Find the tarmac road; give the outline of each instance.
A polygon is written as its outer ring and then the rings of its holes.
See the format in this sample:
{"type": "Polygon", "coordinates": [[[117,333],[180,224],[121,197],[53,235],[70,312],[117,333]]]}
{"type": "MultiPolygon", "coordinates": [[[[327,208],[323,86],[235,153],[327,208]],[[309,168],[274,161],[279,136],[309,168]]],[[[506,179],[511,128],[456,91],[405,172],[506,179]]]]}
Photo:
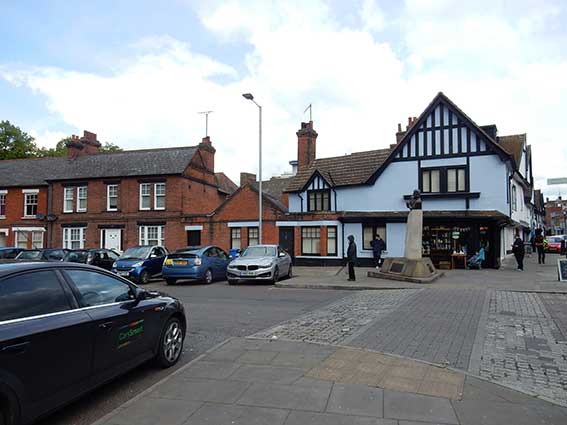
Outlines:
{"type": "Polygon", "coordinates": [[[166,286],[163,281],[153,281],[146,288],[161,290],[179,298],[184,304],[188,312],[188,331],[184,353],[179,362],[174,368],[163,370],[156,369],[150,364],[142,366],[91,393],[40,421],[35,425],[89,425],[210,348],[230,337],[237,336],[247,336],[332,302],[348,294],[348,291],[325,290],[279,289],[269,285],[246,285],[230,286],[225,282],[218,282],[211,285],[185,284],[166,286]]]}

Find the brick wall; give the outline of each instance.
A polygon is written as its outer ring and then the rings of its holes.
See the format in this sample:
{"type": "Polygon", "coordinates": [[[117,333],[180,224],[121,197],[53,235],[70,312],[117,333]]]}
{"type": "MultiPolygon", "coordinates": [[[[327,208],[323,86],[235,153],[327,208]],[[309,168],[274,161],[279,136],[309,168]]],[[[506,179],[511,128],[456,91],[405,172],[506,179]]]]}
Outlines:
{"type": "MultiPolygon", "coordinates": [[[[29,218],[24,218],[24,196],[23,189],[38,189],[38,199],[37,214],[47,215],[47,187],[23,187],[8,188],[4,189],[0,187],[1,190],[6,190],[6,213],[4,218],[0,219],[0,229],[8,229],[8,234],[6,240],[6,246],[15,246],[15,234],[12,229],[15,227],[46,227],[46,221],[29,218]]],[[[27,247],[31,249],[31,239],[27,247]]]]}

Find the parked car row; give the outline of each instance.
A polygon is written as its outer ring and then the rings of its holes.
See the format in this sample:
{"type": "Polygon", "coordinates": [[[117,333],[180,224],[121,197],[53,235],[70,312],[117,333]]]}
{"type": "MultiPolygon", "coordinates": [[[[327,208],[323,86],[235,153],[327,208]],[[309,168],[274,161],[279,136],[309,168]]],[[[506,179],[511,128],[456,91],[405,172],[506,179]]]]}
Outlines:
{"type": "Polygon", "coordinates": [[[5,256],[0,258],[10,258],[17,262],[69,262],[93,265],[110,271],[139,284],[147,284],[151,278],[162,276],[169,286],[181,280],[201,281],[208,284],[216,280],[227,279],[231,285],[243,280],[277,282],[281,276],[292,277],[292,259],[281,247],[274,245],[258,245],[249,247],[241,253],[239,257],[233,259],[222,249],[216,246],[189,246],[169,253],[165,247],[142,245],[129,248],[121,255],[110,249],[33,249],[27,250],[12,248],[3,250],[5,256]]]}
{"type": "Polygon", "coordinates": [[[546,248],[546,252],[551,253],[561,253],[561,252],[562,243],[565,250],[565,244],[567,244],[567,235],[556,235],[554,236],[548,236],[546,237],[547,243],[546,248]]]}

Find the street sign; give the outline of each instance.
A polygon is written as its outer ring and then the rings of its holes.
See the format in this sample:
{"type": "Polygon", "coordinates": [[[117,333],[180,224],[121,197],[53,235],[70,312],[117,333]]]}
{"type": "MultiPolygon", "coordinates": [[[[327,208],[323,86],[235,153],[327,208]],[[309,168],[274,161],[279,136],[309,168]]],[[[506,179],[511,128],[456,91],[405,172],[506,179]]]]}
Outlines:
{"type": "Polygon", "coordinates": [[[555,178],[547,179],[547,183],[548,185],[552,185],[567,184],[567,177],[563,177],[565,178],[555,178]]]}
{"type": "Polygon", "coordinates": [[[567,259],[558,259],[557,265],[558,267],[558,275],[559,281],[567,281],[567,259]]]}

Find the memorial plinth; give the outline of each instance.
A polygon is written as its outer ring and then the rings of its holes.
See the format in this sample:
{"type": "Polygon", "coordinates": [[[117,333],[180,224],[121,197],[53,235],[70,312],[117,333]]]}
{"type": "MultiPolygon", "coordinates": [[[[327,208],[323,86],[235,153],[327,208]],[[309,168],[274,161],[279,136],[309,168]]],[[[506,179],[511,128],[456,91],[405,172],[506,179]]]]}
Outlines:
{"type": "Polygon", "coordinates": [[[407,220],[405,242],[404,257],[397,257],[385,258],[380,271],[369,271],[367,276],[372,277],[418,283],[429,283],[434,281],[444,274],[436,270],[430,258],[422,258],[422,251],[423,219],[423,212],[421,209],[421,200],[419,196],[419,192],[415,191],[413,201],[407,204],[410,210],[407,220]]]}

